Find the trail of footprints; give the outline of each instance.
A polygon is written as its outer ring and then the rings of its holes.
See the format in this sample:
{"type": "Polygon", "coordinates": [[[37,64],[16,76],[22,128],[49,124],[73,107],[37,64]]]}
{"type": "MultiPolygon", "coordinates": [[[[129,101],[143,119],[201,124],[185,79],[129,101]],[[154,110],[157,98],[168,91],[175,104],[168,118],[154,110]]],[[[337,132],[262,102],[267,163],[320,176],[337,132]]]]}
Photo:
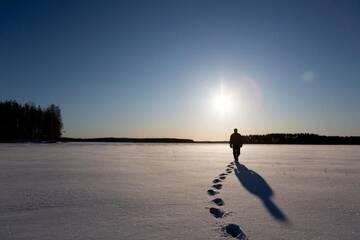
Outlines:
{"type": "MultiPolygon", "coordinates": [[[[208,208],[209,209],[209,213],[214,217],[218,219],[221,219],[225,217],[230,214],[221,209],[220,207],[225,205],[225,203],[223,199],[217,196],[221,192],[218,190],[221,190],[223,186],[223,182],[225,181],[227,176],[231,174],[234,169],[234,162],[231,162],[227,167],[225,171],[225,173],[222,173],[212,181],[212,186],[211,188],[207,190],[207,194],[212,197],[215,197],[210,202],[216,206],[208,208]]],[[[233,223],[222,226],[222,230],[223,232],[234,238],[242,240],[248,240],[247,236],[246,236],[237,224],[231,224],[233,223]]]]}

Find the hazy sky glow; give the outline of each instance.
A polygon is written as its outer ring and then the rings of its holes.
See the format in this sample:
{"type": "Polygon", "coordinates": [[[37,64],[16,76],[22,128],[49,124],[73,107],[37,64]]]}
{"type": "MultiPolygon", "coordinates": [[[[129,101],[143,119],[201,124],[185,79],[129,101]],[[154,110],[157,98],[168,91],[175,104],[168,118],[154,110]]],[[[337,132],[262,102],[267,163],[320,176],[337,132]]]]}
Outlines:
{"type": "Polygon", "coordinates": [[[67,137],[170,137],[217,140],[226,139],[235,126],[244,134],[260,134],[276,132],[310,132],[329,135],[360,135],[360,1],[195,1],[15,1],[0,2],[0,100],[15,99],[23,103],[29,101],[44,106],[53,102],[61,107],[67,137]]]}

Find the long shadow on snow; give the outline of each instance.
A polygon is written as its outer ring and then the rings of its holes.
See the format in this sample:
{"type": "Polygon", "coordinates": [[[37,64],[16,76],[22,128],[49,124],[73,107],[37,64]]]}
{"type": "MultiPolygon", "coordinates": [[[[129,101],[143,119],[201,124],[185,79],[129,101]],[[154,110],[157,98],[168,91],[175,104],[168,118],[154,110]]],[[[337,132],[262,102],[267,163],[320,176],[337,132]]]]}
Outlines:
{"type": "Polygon", "coordinates": [[[249,169],[244,165],[237,162],[236,165],[237,169],[235,169],[235,175],[246,190],[260,198],[268,212],[278,221],[287,222],[288,220],[284,213],[278,207],[271,199],[274,194],[273,190],[271,188],[267,182],[258,174],[254,171],[249,169]]]}

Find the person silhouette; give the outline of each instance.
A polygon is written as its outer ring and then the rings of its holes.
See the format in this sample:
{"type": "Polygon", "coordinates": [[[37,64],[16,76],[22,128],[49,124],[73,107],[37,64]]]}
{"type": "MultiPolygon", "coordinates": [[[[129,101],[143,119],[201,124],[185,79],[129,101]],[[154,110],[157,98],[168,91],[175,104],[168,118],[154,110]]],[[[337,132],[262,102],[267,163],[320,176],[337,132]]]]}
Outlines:
{"type": "Polygon", "coordinates": [[[238,161],[240,154],[240,149],[243,145],[243,142],[241,134],[239,134],[237,129],[235,127],[234,131],[235,132],[231,134],[229,144],[230,142],[230,148],[234,149],[233,150],[233,154],[235,162],[239,162],[238,161]]]}

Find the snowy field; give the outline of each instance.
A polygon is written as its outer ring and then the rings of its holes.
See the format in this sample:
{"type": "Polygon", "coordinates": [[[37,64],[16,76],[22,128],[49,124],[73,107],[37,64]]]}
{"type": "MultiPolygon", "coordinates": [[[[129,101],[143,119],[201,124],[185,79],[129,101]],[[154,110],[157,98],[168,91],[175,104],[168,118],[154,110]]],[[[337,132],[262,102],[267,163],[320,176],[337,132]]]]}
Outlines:
{"type": "Polygon", "coordinates": [[[48,240],[53,239],[65,240],[72,239],[120,240],[153,239],[161,240],[178,239],[235,239],[226,232],[231,230],[240,239],[327,239],[360,239],[360,146],[244,145],[239,165],[232,165],[231,149],[226,144],[121,144],[99,143],[64,143],[59,144],[0,144],[0,239],[48,240]],[[225,227],[229,224],[235,224],[232,229],[225,227]]]}

